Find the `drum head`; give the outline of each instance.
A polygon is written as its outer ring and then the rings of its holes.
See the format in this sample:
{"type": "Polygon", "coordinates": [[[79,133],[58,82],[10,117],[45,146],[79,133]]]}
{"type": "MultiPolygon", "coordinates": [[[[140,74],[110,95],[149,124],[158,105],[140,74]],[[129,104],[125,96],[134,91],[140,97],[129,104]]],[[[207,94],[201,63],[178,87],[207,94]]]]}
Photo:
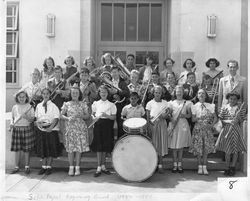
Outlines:
{"type": "Polygon", "coordinates": [[[152,144],[145,136],[137,135],[128,135],[118,140],[115,146],[112,154],[112,158],[113,166],[119,176],[120,175],[124,179],[131,182],[140,182],[145,180],[152,176],[157,166],[158,161],[157,154],[156,150],[152,144]]]}
{"type": "Polygon", "coordinates": [[[130,118],[126,120],[125,120],[123,124],[126,128],[127,127],[131,129],[135,129],[140,128],[146,125],[147,121],[145,119],[141,118],[130,118]]]}

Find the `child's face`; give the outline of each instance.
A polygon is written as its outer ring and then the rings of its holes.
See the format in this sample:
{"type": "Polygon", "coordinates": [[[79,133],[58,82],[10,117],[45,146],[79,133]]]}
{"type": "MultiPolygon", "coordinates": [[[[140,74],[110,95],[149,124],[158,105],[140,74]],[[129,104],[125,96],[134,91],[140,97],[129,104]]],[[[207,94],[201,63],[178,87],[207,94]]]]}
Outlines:
{"type": "Polygon", "coordinates": [[[190,75],[187,77],[187,81],[191,84],[195,83],[195,76],[194,75],[190,75]]]}
{"type": "Polygon", "coordinates": [[[187,71],[191,71],[193,66],[193,65],[191,60],[187,60],[186,65],[186,67],[187,71]]]}
{"type": "Polygon", "coordinates": [[[162,89],[160,88],[155,88],[154,93],[154,97],[156,100],[160,100],[161,98],[162,93],[162,89]]]}
{"type": "Polygon", "coordinates": [[[49,100],[50,96],[50,92],[47,90],[43,90],[42,95],[42,96],[44,100],[45,101],[49,100]]]}
{"type": "Polygon", "coordinates": [[[80,93],[78,89],[71,89],[71,94],[72,100],[77,101],[79,97],[80,93]]]}
{"type": "Polygon", "coordinates": [[[67,58],[65,62],[67,66],[72,66],[72,59],[71,58],[67,58]]]}
{"type": "Polygon", "coordinates": [[[55,70],[54,74],[55,72],[55,76],[58,80],[59,79],[62,77],[62,71],[60,70],[55,70]]]}
{"type": "Polygon", "coordinates": [[[119,79],[119,73],[118,69],[113,69],[111,72],[111,74],[112,78],[116,80],[119,79]]]}
{"type": "Polygon", "coordinates": [[[26,96],[25,93],[20,93],[17,98],[19,103],[22,104],[24,104],[26,100],[26,96]]]}
{"type": "Polygon", "coordinates": [[[204,84],[208,86],[208,85],[212,85],[212,79],[204,79],[204,84]]]}
{"type": "Polygon", "coordinates": [[[183,96],[183,89],[181,87],[177,87],[179,88],[176,88],[176,97],[178,98],[182,98],[183,96]]]}
{"type": "Polygon", "coordinates": [[[134,61],[134,58],[132,56],[128,56],[127,59],[127,64],[129,65],[133,65],[134,61]]]}
{"type": "Polygon", "coordinates": [[[216,68],[216,64],[215,61],[210,61],[209,66],[210,69],[213,70],[216,68]]]}
{"type": "Polygon", "coordinates": [[[168,74],[167,77],[167,82],[170,83],[175,83],[175,78],[173,74],[168,74]]]}
{"type": "Polygon", "coordinates": [[[238,100],[236,96],[230,96],[228,100],[228,101],[230,105],[231,106],[235,106],[237,104],[238,100]]]}
{"type": "Polygon", "coordinates": [[[132,106],[136,106],[138,101],[139,100],[137,96],[131,96],[130,98],[130,102],[132,106]]]}
{"type": "Polygon", "coordinates": [[[132,73],[130,77],[132,83],[137,83],[137,82],[139,78],[137,74],[133,73],[132,73]]]}
{"type": "Polygon", "coordinates": [[[108,95],[108,91],[105,89],[100,89],[100,90],[99,94],[102,100],[106,100],[108,95]]]}
{"type": "Polygon", "coordinates": [[[205,91],[201,89],[201,90],[198,91],[198,98],[200,102],[204,102],[205,101],[206,95],[205,91]]]}
{"type": "Polygon", "coordinates": [[[87,63],[87,67],[92,67],[93,63],[91,59],[88,59],[86,63],[87,63]]]}
{"type": "Polygon", "coordinates": [[[81,81],[84,82],[88,81],[89,77],[89,74],[87,73],[81,73],[80,76],[81,81]]]}
{"type": "Polygon", "coordinates": [[[151,65],[153,62],[153,60],[149,58],[147,58],[146,61],[147,65],[151,65]]]}
{"type": "Polygon", "coordinates": [[[51,59],[47,59],[46,62],[46,64],[49,69],[53,67],[53,63],[51,59]]]}
{"type": "Polygon", "coordinates": [[[32,80],[36,82],[40,81],[39,80],[39,73],[36,71],[35,70],[32,74],[32,80]]]}
{"type": "Polygon", "coordinates": [[[157,84],[159,80],[159,76],[156,74],[152,74],[152,82],[156,84],[157,84]]]}
{"type": "Polygon", "coordinates": [[[111,65],[111,57],[110,56],[106,56],[104,59],[105,61],[106,66],[107,65],[111,65]]]}
{"type": "Polygon", "coordinates": [[[171,60],[167,60],[166,62],[166,66],[167,68],[171,68],[173,65],[171,60]]]}

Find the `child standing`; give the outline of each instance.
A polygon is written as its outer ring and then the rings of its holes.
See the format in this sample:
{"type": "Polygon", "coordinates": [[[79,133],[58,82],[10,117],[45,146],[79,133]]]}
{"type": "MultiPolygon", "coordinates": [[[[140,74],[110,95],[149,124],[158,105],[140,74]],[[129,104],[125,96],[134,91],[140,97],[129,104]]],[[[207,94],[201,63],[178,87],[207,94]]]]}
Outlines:
{"type": "Polygon", "coordinates": [[[61,112],[62,118],[66,120],[65,146],[67,153],[68,151],[69,166],[70,164],[68,175],[71,176],[76,175],[74,176],[80,175],[80,169],[81,153],[89,151],[88,130],[85,120],[89,118],[88,106],[86,102],[80,101],[82,98],[82,94],[79,88],[75,87],[72,87],[70,93],[70,101],[64,103],[63,107],[61,112]],[[74,159],[76,160],[75,171],[74,170],[74,159]]]}
{"type": "Polygon", "coordinates": [[[194,68],[196,64],[195,63],[191,58],[187,58],[189,59],[186,59],[183,65],[183,68],[185,68],[185,71],[181,72],[180,77],[179,75],[178,85],[182,85],[186,83],[187,81],[187,74],[190,72],[195,72],[195,77],[197,78],[197,73],[195,71],[195,68],[194,68]]]}
{"type": "Polygon", "coordinates": [[[90,145],[92,151],[97,152],[97,159],[98,165],[97,170],[94,175],[94,177],[96,177],[100,176],[102,172],[106,174],[110,174],[110,171],[106,169],[105,165],[106,159],[106,153],[111,153],[113,149],[114,143],[114,132],[113,127],[116,116],[117,109],[115,104],[107,100],[108,96],[108,89],[106,86],[102,85],[103,86],[100,86],[98,91],[101,98],[99,101],[95,101],[92,105],[92,112],[94,121],[96,121],[94,127],[94,137],[91,146],[90,145]]]}
{"type": "Polygon", "coordinates": [[[184,85],[183,83],[184,94],[183,97],[185,100],[189,100],[193,102],[194,104],[196,96],[199,89],[199,85],[196,82],[196,76],[194,72],[189,72],[187,75],[187,81],[184,85]]]}
{"type": "Polygon", "coordinates": [[[168,116],[168,110],[167,110],[169,106],[167,101],[166,100],[162,100],[162,94],[163,90],[161,86],[155,86],[154,91],[154,99],[148,102],[146,106],[147,116],[148,125],[150,125],[150,129],[152,137],[152,141],[157,151],[158,155],[159,162],[158,167],[158,172],[162,174],[163,172],[163,162],[162,158],[167,154],[168,154],[168,143],[167,124],[166,119],[168,116]]]}
{"type": "Polygon", "coordinates": [[[12,171],[11,174],[16,174],[19,170],[19,165],[21,157],[21,152],[23,152],[25,157],[25,173],[28,174],[30,173],[30,169],[29,165],[30,161],[30,153],[34,147],[35,145],[35,137],[31,124],[34,119],[34,111],[33,107],[29,104],[29,100],[28,95],[25,91],[20,91],[15,95],[15,99],[16,105],[13,106],[12,111],[12,117],[10,125],[10,130],[12,130],[11,152],[12,151],[16,152],[15,153],[15,167],[12,171]]]}
{"type": "Polygon", "coordinates": [[[140,105],[138,105],[139,97],[138,93],[136,92],[132,92],[130,95],[130,104],[126,105],[122,110],[121,115],[124,120],[126,119],[133,118],[140,118],[144,116],[145,115],[145,111],[143,107],[140,105]]]}
{"type": "Polygon", "coordinates": [[[59,129],[58,120],[59,122],[60,113],[58,107],[50,100],[49,100],[51,93],[49,89],[45,87],[42,91],[43,101],[37,105],[37,107],[35,113],[36,120],[35,123],[36,128],[35,130],[37,138],[36,149],[37,156],[42,158],[42,167],[39,172],[38,175],[44,174],[48,175],[52,173],[52,169],[51,165],[52,165],[53,158],[57,158],[60,154],[61,150],[58,133],[59,129]]]}
{"type": "Polygon", "coordinates": [[[239,109],[241,108],[237,105],[239,98],[240,100],[240,95],[234,92],[230,93],[228,93],[226,97],[228,100],[228,104],[223,107],[222,108],[219,114],[219,118],[222,120],[223,126],[223,131],[222,131],[218,146],[218,150],[225,152],[226,156],[227,169],[224,171],[224,175],[229,176],[234,176],[235,174],[235,168],[239,153],[246,152],[247,150],[245,142],[242,135],[242,130],[240,126],[240,125],[246,118],[246,109],[244,108],[239,109]],[[230,164],[230,160],[232,154],[232,161],[230,164]]]}
{"type": "Polygon", "coordinates": [[[217,122],[217,117],[215,113],[215,106],[216,105],[205,102],[208,97],[204,89],[200,89],[198,92],[198,96],[199,102],[194,105],[191,106],[192,116],[192,121],[196,123],[195,124],[193,131],[192,139],[192,143],[189,150],[192,153],[196,156],[197,156],[198,164],[198,174],[201,174],[208,175],[207,166],[207,158],[208,154],[214,152],[215,150],[213,133],[214,133],[213,125],[217,122]]]}
{"type": "Polygon", "coordinates": [[[173,111],[171,120],[169,124],[169,137],[170,135],[169,144],[169,148],[173,149],[173,167],[172,172],[175,173],[178,171],[179,173],[183,173],[182,162],[183,148],[186,147],[190,146],[191,142],[191,134],[189,125],[187,119],[191,117],[191,110],[190,108],[192,104],[192,102],[183,99],[183,95],[184,91],[182,86],[181,85],[177,85],[175,89],[175,94],[176,100],[169,102],[169,106],[173,111]]]}

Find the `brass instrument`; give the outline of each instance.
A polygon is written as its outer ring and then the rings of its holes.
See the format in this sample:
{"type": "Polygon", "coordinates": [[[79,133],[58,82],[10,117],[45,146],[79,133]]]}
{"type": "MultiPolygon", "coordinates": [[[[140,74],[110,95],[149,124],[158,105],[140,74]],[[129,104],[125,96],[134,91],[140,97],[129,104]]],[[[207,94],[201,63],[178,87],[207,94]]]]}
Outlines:
{"type": "Polygon", "coordinates": [[[156,116],[152,118],[151,122],[154,124],[159,117],[164,113],[167,112],[165,113],[170,114],[170,108],[167,108],[170,106],[168,106],[164,107],[161,111],[162,112],[159,112],[156,116]]]}
{"type": "Polygon", "coordinates": [[[127,68],[123,63],[119,57],[120,56],[113,57],[111,54],[111,57],[116,64],[117,64],[121,71],[120,77],[121,76],[124,80],[125,78],[125,80],[130,78],[130,72],[127,68]]]}
{"type": "Polygon", "coordinates": [[[212,101],[212,103],[213,105],[218,91],[219,85],[219,78],[218,77],[214,79],[212,87],[213,96],[212,101]]]}
{"type": "Polygon", "coordinates": [[[121,92],[122,90],[120,88],[113,85],[112,81],[107,78],[107,77],[104,76],[100,79],[102,79],[102,81],[104,84],[105,85],[110,88],[116,89],[117,90],[121,92]]]}
{"type": "Polygon", "coordinates": [[[183,75],[176,80],[176,84],[178,84],[178,81],[184,77],[184,75],[183,75]]]}
{"type": "Polygon", "coordinates": [[[65,85],[64,84],[64,80],[61,80],[59,84],[57,84],[57,85],[53,91],[51,92],[50,99],[52,101],[55,99],[58,94],[55,92],[58,90],[62,90],[63,89],[65,85]]]}

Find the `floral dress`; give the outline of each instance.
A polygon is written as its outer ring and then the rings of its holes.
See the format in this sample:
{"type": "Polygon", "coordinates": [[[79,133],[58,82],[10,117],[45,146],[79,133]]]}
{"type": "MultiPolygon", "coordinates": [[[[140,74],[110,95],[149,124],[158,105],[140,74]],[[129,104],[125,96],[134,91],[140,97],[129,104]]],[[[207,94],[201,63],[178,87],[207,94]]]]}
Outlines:
{"type": "MultiPolygon", "coordinates": [[[[87,126],[85,122],[82,118],[78,117],[75,118],[71,120],[67,121],[66,122],[65,145],[66,151],[71,153],[74,152],[85,152],[89,151],[89,147],[88,130],[87,126]]],[[[62,108],[62,113],[69,117],[79,116],[80,115],[88,113],[88,107],[86,103],[84,102],[78,102],[68,101],[70,102],[65,102],[62,108]]]]}
{"type": "Polygon", "coordinates": [[[213,122],[213,115],[215,111],[215,105],[213,104],[205,103],[201,103],[199,102],[197,103],[191,107],[192,115],[197,115],[195,116],[199,119],[198,120],[195,124],[192,134],[192,142],[189,151],[195,155],[204,155],[203,150],[205,150],[207,154],[208,153],[213,153],[215,150],[215,146],[213,132],[214,134],[213,128],[211,125],[213,122]]]}

